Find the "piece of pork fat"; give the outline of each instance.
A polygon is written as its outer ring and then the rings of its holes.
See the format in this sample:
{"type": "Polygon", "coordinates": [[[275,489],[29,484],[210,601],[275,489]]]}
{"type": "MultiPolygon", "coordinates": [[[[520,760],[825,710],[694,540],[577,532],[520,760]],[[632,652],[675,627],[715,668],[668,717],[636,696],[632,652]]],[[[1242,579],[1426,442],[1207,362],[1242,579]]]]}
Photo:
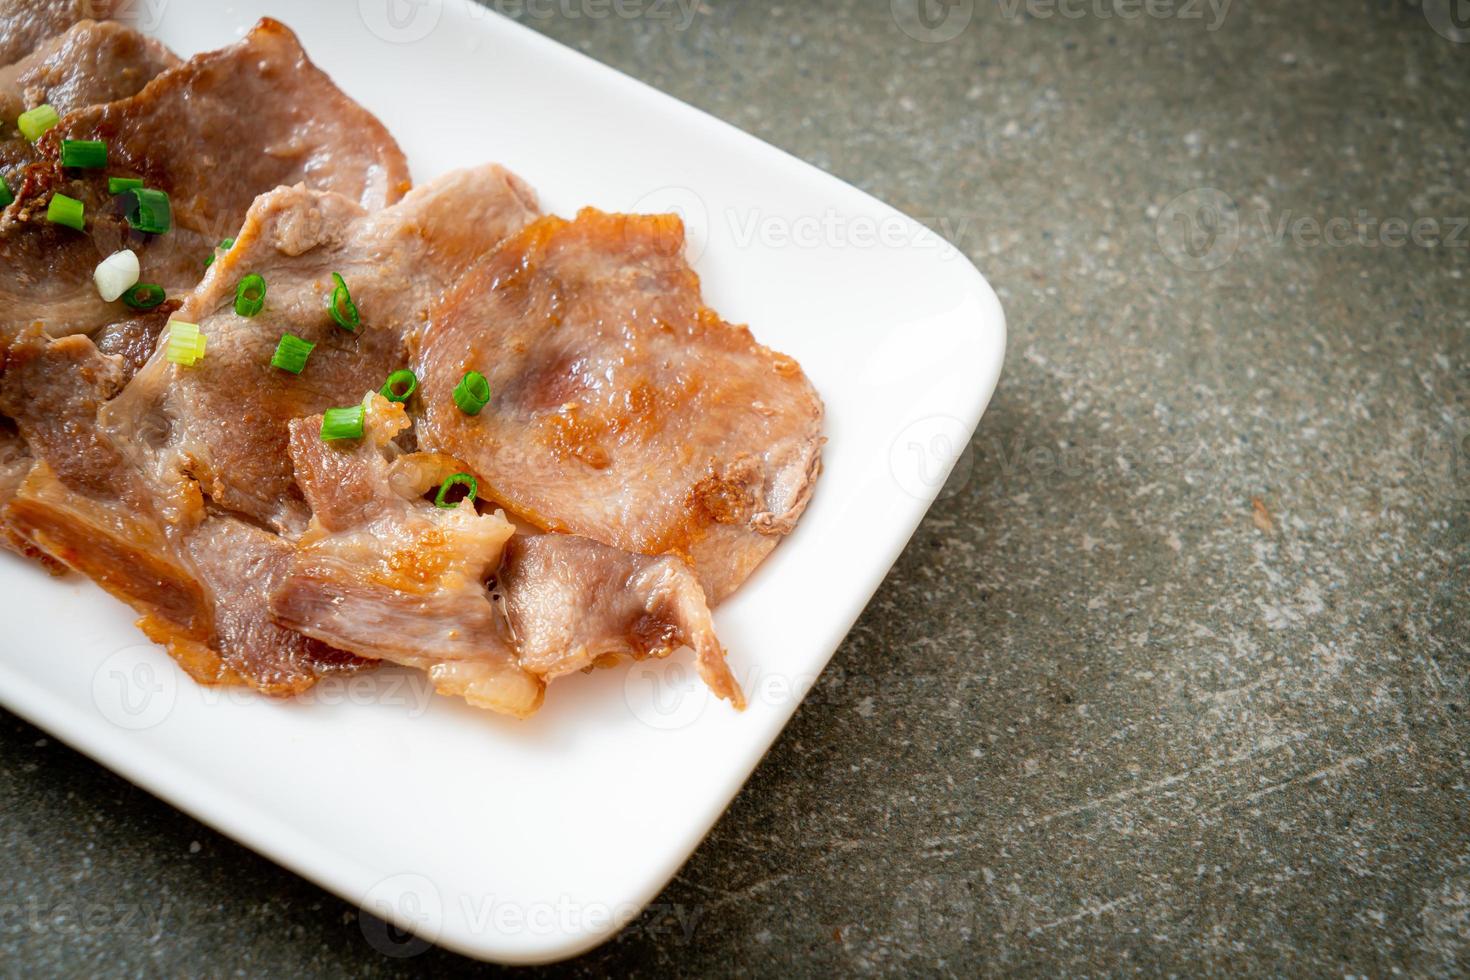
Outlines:
{"type": "Polygon", "coordinates": [[[524,718],[540,705],[546,681],[621,656],[665,655],[686,643],[697,648],[701,673],[720,695],[743,707],[739,690],[728,670],[697,580],[677,558],[633,556],[585,538],[538,534],[524,542],[500,512],[478,515],[472,500],[448,509],[429,504],[422,495],[463,464],[439,454],[399,455],[392,441],[409,424],[401,406],[370,394],[365,438],[351,443],[327,443],[320,438],[320,415],[292,422],[290,451],[299,483],[314,513],[311,527],[300,539],[288,574],[271,602],[279,623],[342,648],[426,670],[437,690],[493,710],[524,718]],[[497,587],[493,597],[484,583],[493,576],[497,587]]]}
{"type": "Polygon", "coordinates": [[[292,32],[274,20],[262,19],[243,40],[227,48],[199,55],[158,75],[132,97],[71,111],[36,144],[45,161],[27,167],[13,203],[0,218],[0,263],[9,273],[0,284],[0,337],[40,321],[52,335],[93,331],[119,318],[120,304],[101,301],[91,278],[100,260],[125,246],[139,253],[142,281],[159,284],[171,295],[194,287],[217,243],[235,234],[255,197],[278,186],[302,183],[313,190],[338,192],[370,211],[399,200],[410,184],[402,151],[378,120],[346,95],[307,58],[292,32]],[[137,177],[170,195],[173,228],[163,235],[147,235],[131,230],[126,220],[129,197],[106,192],[109,176],[137,177]],[[67,172],[58,165],[62,140],[106,140],[110,159],[106,171],[67,172]],[[87,228],[83,233],[46,221],[46,207],[56,192],[84,201],[87,228]]]}
{"type": "Polygon", "coordinates": [[[87,19],[101,20],[110,17],[118,4],[110,0],[0,0],[0,65],[8,65],[26,56],[48,39],[63,32],[76,22],[87,19]]]}
{"type": "Polygon", "coordinates": [[[320,675],[363,666],[360,659],[273,624],[264,598],[283,571],[293,549],[286,541],[229,516],[207,514],[197,494],[181,494],[175,503],[196,526],[187,536],[174,536],[139,478],[95,424],[97,408],[113,394],[127,372],[121,358],[100,353],[87,336],[52,339],[33,326],[10,346],[0,389],[0,408],[14,417],[33,455],[4,515],[7,532],[31,548],[88,576],[139,611],[143,632],[164,645],[192,676],[204,683],[246,682],[268,693],[289,694],[308,688],[320,675]]]}
{"type": "Polygon", "coordinates": [[[791,529],[805,507],[819,469],[822,404],[797,362],[755,343],[747,328],[725,322],[701,301],[698,278],[683,257],[683,227],[677,216],[614,215],[586,208],[572,221],[546,216],[503,244],[434,309],[416,353],[424,413],[418,434],[421,446],[466,459],[486,481],[487,495],[536,527],[582,534],[632,553],[680,555],[693,567],[712,602],[727,596],[791,529]],[[455,385],[470,368],[487,376],[493,397],[477,417],[464,414],[450,396],[455,385]]]}
{"type": "MultiPolygon", "coordinates": [[[[62,115],[87,106],[132,96],[161,71],[179,64],[179,59],[161,44],[117,22],[80,21],[64,33],[50,39],[20,61],[0,68],[0,119],[13,120],[24,111],[45,103],[62,115]]],[[[12,188],[21,185],[20,168],[40,159],[35,145],[13,128],[0,143],[0,173],[12,188]]]]}
{"type": "Polygon", "coordinates": [[[472,262],[535,216],[535,199],[528,187],[504,169],[491,165],[454,172],[418,188],[393,207],[370,214],[344,197],[293,186],[262,195],[250,210],[233,247],[214,263],[204,281],[172,318],[198,324],[208,343],[205,359],[189,368],[175,366],[158,350],[123,393],[102,410],[102,424],[154,488],[156,499],[169,499],[182,484],[197,483],[215,506],[292,537],[305,528],[310,513],[294,481],[287,445],[290,420],[356,401],[365,390],[380,388],[389,373],[409,364],[403,337],[421,328],[428,304],[472,262]],[[271,366],[272,353],[285,332],[317,345],[299,376],[271,366]],[[267,290],[264,311],[249,319],[234,313],[235,284],[250,272],[263,276],[267,290]],[[356,334],[338,327],[329,315],[335,272],[342,276],[362,319],[356,334]]]}

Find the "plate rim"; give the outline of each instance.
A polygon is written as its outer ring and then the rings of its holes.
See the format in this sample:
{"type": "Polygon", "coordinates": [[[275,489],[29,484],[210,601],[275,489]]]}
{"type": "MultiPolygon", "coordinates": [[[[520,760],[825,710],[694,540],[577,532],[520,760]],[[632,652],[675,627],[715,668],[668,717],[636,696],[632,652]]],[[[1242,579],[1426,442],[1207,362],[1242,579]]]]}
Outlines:
{"type": "MultiPolygon", "coordinates": [[[[178,810],[360,909],[369,887],[381,876],[334,849],[331,842],[312,838],[249,799],[219,799],[191,789],[189,768],[150,746],[119,737],[100,714],[83,710],[0,659],[0,705],[178,810]]],[[[910,229],[938,237],[909,216],[849,183],[738,127],[487,7],[480,13],[548,59],[570,59],[637,91],[702,126],[714,125],[759,154],[781,162],[870,207],[875,206],[901,216],[910,229]]],[[[978,300],[980,315],[973,328],[981,344],[979,363],[956,365],[956,372],[977,372],[967,403],[947,407],[966,435],[944,466],[946,477],[961,457],[997,387],[1004,363],[1008,335],[1005,312],[994,289],[968,256],[951,244],[968,296],[978,300]]],[[[457,920],[441,921],[428,941],[474,959],[508,965],[543,965],[569,959],[595,948],[615,935],[621,924],[549,937],[548,941],[509,949],[495,944],[495,931],[459,930],[457,920]]],[[[780,722],[753,743],[758,749],[750,763],[702,808],[697,830],[686,847],[672,848],[627,900],[641,912],[667,884],[704,840],[758,767],[803,701],[792,697],[780,722]]],[[[929,511],[945,480],[938,480],[926,499],[917,499],[904,533],[891,535],[872,588],[849,608],[836,642],[823,654],[818,672],[824,671],[929,511]]],[[[396,902],[389,922],[413,932],[422,924],[403,917],[396,902]]]]}

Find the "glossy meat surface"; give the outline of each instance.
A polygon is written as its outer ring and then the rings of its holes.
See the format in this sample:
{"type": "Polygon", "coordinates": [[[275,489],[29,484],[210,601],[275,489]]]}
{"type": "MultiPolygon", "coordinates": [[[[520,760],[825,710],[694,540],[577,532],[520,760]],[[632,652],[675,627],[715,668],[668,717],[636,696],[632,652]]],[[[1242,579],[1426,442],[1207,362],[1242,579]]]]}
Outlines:
{"type": "Polygon", "coordinates": [[[719,694],[742,706],[744,701],[728,670],[698,583],[678,558],[630,555],[593,541],[568,535],[520,534],[500,512],[477,514],[472,501],[445,509],[426,502],[421,495],[463,464],[450,458],[423,454],[399,455],[390,441],[409,424],[402,408],[376,396],[371,401],[366,439],[325,443],[320,437],[320,415],[291,424],[291,457],[315,520],[300,540],[290,572],[271,602],[279,622],[337,647],[426,670],[438,690],[500,712],[523,717],[539,707],[546,681],[623,656],[666,655],[686,643],[696,648],[701,673],[719,694]]]}
{"type": "Polygon", "coordinates": [[[47,40],[34,51],[13,64],[0,69],[0,118],[12,120],[22,111],[47,103],[62,115],[93,105],[133,96],[160,73],[181,63],[164,45],[118,22],[84,20],[73,25],[65,32],[47,40]]]}
{"type": "Polygon", "coordinates": [[[316,190],[337,192],[371,210],[396,201],[410,184],[403,154],[379,121],[337,88],[305,55],[293,34],[281,24],[265,19],[236,45],[197,56],[160,74],[131,97],[71,111],[36,144],[43,161],[25,169],[12,206],[0,218],[0,262],[10,273],[0,285],[0,335],[40,321],[52,335],[94,331],[128,314],[121,304],[101,301],[90,278],[97,263],[122,247],[135,249],[142,265],[141,281],[160,284],[173,296],[196,285],[217,242],[236,234],[254,198],[277,187],[299,183],[316,190]],[[130,229],[125,219],[127,200],[107,194],[107,176],[135,176],[171,195],[172,229],[163,235],[146,235],[130,229]],[[108,143],[109,165],[105,172],[65,171],[57,164],[62,140],[102,140],[108,143]],[[57,191],[85,202],[87,227],[81,232],[47,222],[45,209],[57,191]]]}
{"type": "Polygon", "coordinates": [[[455,172],[417,189],[393,207],[371,214],[341,196],[292,187],[264,194],[250,210],[234,246],[214,263],[203,283],[184,302],[173,318],[197,324],[208,339],[207,357],[192,367],[178,367],[156,353],[123,394],[106,408],[103,421],[162,497],[172,493],[183,477],[197,483],[213,504],[278,532],[300,533],[310,515],[295,484],[287,443],[291,420],[357,401],[409,361],[403,337],[421,327],[428,304],[477,257],[534,216],[535,199],[520,181],[497,166],[455,172]],[[328,315],[334,271],[344,277],[363,322],[356,334],[343,330],[328,315]],[[287,331],[316,345],[299,376],[271,366],[271,355],[287,331]],[[254,317],[237,316],[233,305],[237,282],[250,272],[262,276],[267,287],[264,309],[254,317]]]}
{"type": "Polygon", "coordinates": [[[116,3],[111,0],[0,0],[0,65],[8,65],[26,56],[48,39],[63,32],[73,24],[86,19],[104,19],[111,16],[116,3]]]}
{"type": "Polygon", "coordinates": [[[746,328],[725,322],[702,302],[698,279],[683,257],[683,228],[675,216],[612,215],[586,208],[574,221],[545,217],[504,243],[436,307],[415,353],[424,388],[421,445],[465,459],[486,483],[488,493],[517,516],[544,529],[576,533],[633,553],[679,555],[694,568],[706,592],[715,602],[729,594],[792,528],[807,503],[820,463],[822,404],[796,361],[757,344],[746,328]],[[474,418],[460,411],[449,395],[470,368],[485,374],[492,391],[491,403],[474,418]]]}

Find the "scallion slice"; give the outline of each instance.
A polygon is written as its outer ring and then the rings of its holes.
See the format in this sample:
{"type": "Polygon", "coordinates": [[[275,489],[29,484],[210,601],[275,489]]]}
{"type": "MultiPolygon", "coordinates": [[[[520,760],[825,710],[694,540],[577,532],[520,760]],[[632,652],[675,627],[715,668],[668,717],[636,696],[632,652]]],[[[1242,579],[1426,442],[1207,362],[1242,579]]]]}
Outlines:
{"type": "Polygon", "coordinates": [[[350,407],[330,408],[323,413],[321,437],[325,441],[360,438],[364,435],[365,407],[362,403],[350,407]]]}
{"type": "Polygon", "coordinates": [[[417,388],[417,377],[410,369],[401,369],[393,372],[388,376],[379,393],[389,401],[401,403],[407,401],[417,388]]]}
{"type": "Polygon", "coordinates": [[[55,109],[48,104],[43,104],[21,114],[17,120],[18,127],[27,140],[34,142],[48,130],[55,126],[59,121],[59,115],[55,109]]]}
{"type": "Polygon", "coordinates": [[[477,371],[472,370],[467,372],[453,390],[453,398],[456,404],[466,415],[476,416],[489,401],[491,393],[487,379],[477,371]]]}
{"type": "Polygon", "coordinates": [[[104,140],[61,140],[60,161],[62,166],[83,169],[101,169],[107,167],[108,153],[108,145],[104,140]]]}
{"type": "Polygon", "coordinates": [[[108,192],[115,195],[139,188],[143,187],[144,183],[141,178],[113,177],[108,178],[108,192]]]}
{"type": "Polygon", "coordinates": [[[171,206],[168,194],[161,190],[139,187],[128,191],[133,197],[133,204],[127,219],[130,225],[137,231],[152,234],[162,234],[168,232],[171,226],[171,206]]]}
{"type": "Polygon", "coordinates": [[[0,209],[7,206],[14,201],[13,193],[3,175],[0,175],[0,209]]]}
{"type": "Polygon", "coordinates": [[[138,283],[140,271],[140,264],[136,253],[128,249],[122,249],[110,255],[96,266],[94,273],[94,282],[101,298],[106,302],[113,302],[138,283]]]}
{"type": "Polygon", "coordinates": [[[129,307],[140,310],[147,310],[152,309],[160,305],[166,297],[165,291],[160,285],[151,283],[139,283],[122,293],[123,302],[129,307]]]}
{"type": "Polygon", "coordinates": [[[84,206],[83,202],[59,193],[54,193],[48,205],[46,217],[49,222],[66,226],[80,231],[85,228],[84,206]]]}
{"type": "Polygon", "coordinates": [[[170,321],[168,338],[166,346],[166,357],[168,361],[184,366],[192,366],[204,357],[207,337],[200,331],[198,325],[181,321],[170,321]]]}
{"type": "Polygon", "coordinates": [[[469,501],[472,507],[478,491],[477,481],[473,476],[467,473],[460,472],[447,477],[441,484],[435,498],[435,505],[440,508],[453,509],[463,502],[469,501]],[[454,502],[447,501],[447,495],[456,485],[463,485],[467,487],[467,491],[464,497],[454,502]]]}
{"type": "Polygon", "coordinates": [[[234,306],[235,312],[242,317],[253,317],[263,309],[267,289],[265,280],[260,275],[252,273],[242,278],[237,285],[234,306]]]}
{"type": "MultiPolygon", "coordinates": [[[[222,240],[216,248],[219,251],[227,251],[234,245],[234,238],[227,238],[222,240]]],[[[207,268],[211,266],[216,257],[213,250],[206,260],[205,267],[207,268]]]]}
{"type": "Polygon", "coordinates": [[[287,332],[281,338],[270,362],[272,366],[286,371],[290,373],[299,375],[304,368],[310,354],[314,348],[315,344],[293,334],[287,332]]]}
{"type": "Polygon", "coordinates": [[[332,276],[335,286],[329,302],[329,310],[332,318],[337,325],[348,332],[355,333],[360,327],[360,315],[343,278],[340,274],[333,272],[332,276]]]}

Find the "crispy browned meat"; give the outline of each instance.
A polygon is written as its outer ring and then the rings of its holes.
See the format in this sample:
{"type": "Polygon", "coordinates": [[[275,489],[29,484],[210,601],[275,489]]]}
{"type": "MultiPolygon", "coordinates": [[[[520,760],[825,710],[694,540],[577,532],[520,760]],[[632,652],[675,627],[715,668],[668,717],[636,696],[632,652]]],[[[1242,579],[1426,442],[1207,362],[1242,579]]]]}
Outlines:
{"type": "Polygon", "coordinates": [[[694,650],[700,676],[716,695],[743,709],[744,697],[726,662],[725,653],[716,636],[705,594],[688,565],[679,557],[635,555],[578,535],[519,533],[507,543],[497,579],[497,593],[504,602],[522,667],[549,679],[623,657],[666,656],[685,644],[694,650]]]}
{"type": "Polygon", "coordinates": [[[445,509],[399,496],[389,484],[389,464],[382,450],[409,423],[401,407],[374,395],[366,438],[343,445],[326,444],[320,437],[321,415],[300,419],[291,425],[291,457],[300,471],[302,489],[321,516],[305,534],[271,605],[280,624],[364,655],[426,669],[438,689],[484,707],[522,717],[534,712],[542,700],[543,682],[518,666],[501,618],[483,584],[499,563],[502,547],[515,528],[500,515],[477,516],[472,506],[445,509]]]}
{"type": "Polygon", "coordinates": [[[292,33],[281,24],[265,18],[238,44],[198,56],[158,75],[134,96],[70,112],[36,144],[45,161],[26,168],[13,205],[0,218],[0,263],[9,273],[0,284],[0,335],[11,335],[27,324],[41,322],[52,335],[93,331],[119,318],[121,304],[102,302],[92,283],[92,271],[101,259],[124,246],[139,252],[143,281],[160,284],[172,294],[194,287],[216,242],[235,235],[255,197],[278,186],[302,183],[315,190],[337,192],[371,210],[396,201],[410,185],[401,150],[375,117],[349,98],[309,61],[292,33]],[[126,199],[108,195],[105,176],[136,176],[171,195],[174,227],[165,235],[149,236],[131,230],[124,219],[126,199]],[[109,166],[105,173],[64,173],[56,162],[64,139],[98,139],[108,142],[109,166]],[[46,206],[58,191],[86,204],[87,231],[79,232],[46,221],[46,206]]]}
{"type": "Polygon", "coordinates": [[[308,687],[320,674],[361,664],[356,658],[273,624],[264,598],[292,552],[289,544],[230,516],[205,516],[196,491],[167,502],[154,499],[114,445],[94,424],[98,408],[113,395],[126,370],[120,358],[100,354],[89,338],[80,335],[52,340],[33,327],[9,347],[0,388],[0,408],[15,418],[34,458],[5,513],[8,530],[26,544],[85,574],[138,610],[146,633],[164,644],[197,679],[209,683],[242,680],[271,693],[290,693],[308,687]],[[181,536],[172,523],[186,516],[199,525],[181,536]]]}
{"type": "Polygon", "coordinates": [[[683,258],[683,231],[677,216],[610,215],[586,208],[574,222],[546,216],[503,244],[436,307],[416,352],[425,412],[418,436],[422,446],[465,459],[485,482],[488,496],[542,529],[573,532],[633,553],[679,555],[688,561],[714,602],[729,594],[792,528],[807,503],[818,469],[822,405],[797,362],[755,343],[746,327],[727,323],[702,303],[697,276],[683,258]],[[493,393],[489,405],[474,418],[458,410],[450,393],[470,368],[485,374],[493,393]]]}
{"type": "Polygon", "coordinates": [[[48,39],[63,32],[74,23],[86,19],[102,20],[110,17],[116,4],[111,0],[0,0],[0,65],[8,65],[23,58],[48,39]]]}
{"type": "Polygon", "coordinates": [[[420,454],[398,457],[390,441],[409,424],[402,408],[374,395],[365,439],[337,444],[320,439],[320,415],[292,422],[291,457],[314,518],[271,605],[281,623],[346,650],[425,669],[439,690],[504,713],[525,717],[540,705],[545,681],[620,656],[663,656],[686,644],[697,648],[701,673],[720,695],[743,707],[743,699],[725,664],[700,587],[680,558],[633,556],[591,540],[567,535],[520,535],[500,513],[478,515],[471,501],[448,510],[426,502],[421,494],[463,464],[448,458],[420,454]],[[493,599],[484,582],[493,575],[498,585],[493,599]]]}
{"type": "Polygon", "coordinates": [[[534,196],[521,182],[499,167],[488,166],[454,173],[416,190],[394,207],[370,214],[342,196],[293,187],[264,194],[250,210],[234,246],[214,263],[207,277],[173,317],[198,324],[208,339],[207,357],[195,367],[179,368],[157,355],[104,413],[105,424],[165,496],[186,472],[218,506],[279,532],[300,533],[310,515],[294,483],[286,447],[290,420],[349,403],[380,387],[389,373],[408,364],[403,336],[419,327],[434,296],[461,274],[465,266],[534,216],[534,196]],[[317,345],[299,377],[270,366],[271,355],[287,331],[317,345]],[[339,328],[327,313],[336,272],[343,276],[363,321],[356,335],[339,328]],[[261,275],[267,283],[266,309],[252,319],[235,315],[233,301],[237,282],[249,272],[261,275]]]}
{"type": "Polygon", "coordinates": [[[191,368],[172,365],[159,349],[115,398],[137,346],[158,327],[159,316],[114,326],[98,335],[104,345],[116,343],[116,356],[103,354],[88,336],[53,339],[33,325],[11,344],[0,386],[0,409],[14,418],[38,460],[4,512],[12,532],[91,578],[140,611],[143,628],[202,681],[243,681],[275,694],[302,690],[324,672],[361,665],[362,660],[272,623],[266,601],[294,548],[269,529],[303,529],[309,514],[293,481],[285,444],[290,418],[359,399],[405,361],[402,334],[420,323],[435,289],[528,218],[535,203],[526,188],[499,167],[458,172],[414,191],[396,205],[371,215],[339,195],[292,187],[264,194],[250,210],[239,239],[175,316],[201,324],[209,340],[206,359],[191,368]],[[351,281],[364,324],[355,336],[336,328],[326,311],[333,270],[351,281]],[[319,344],[300,377],[269,366],[270,355],[286,330],[319,344]],[[252,319],[233,314],[235,282],[252,270],[268,280],[266,310],[252,319]]]}

